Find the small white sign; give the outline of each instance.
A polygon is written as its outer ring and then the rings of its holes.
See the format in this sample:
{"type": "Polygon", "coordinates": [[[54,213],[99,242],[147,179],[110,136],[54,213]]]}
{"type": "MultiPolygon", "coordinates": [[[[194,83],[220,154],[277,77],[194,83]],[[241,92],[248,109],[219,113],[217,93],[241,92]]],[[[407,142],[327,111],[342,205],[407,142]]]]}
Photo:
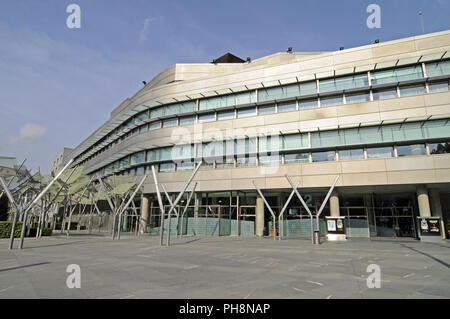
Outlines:
{"type": "Polygon", "coordinates": [[[328,230],[331,231],[336,231],[336,221],[334,220],[328,220],[327,222],[328,230]]]}

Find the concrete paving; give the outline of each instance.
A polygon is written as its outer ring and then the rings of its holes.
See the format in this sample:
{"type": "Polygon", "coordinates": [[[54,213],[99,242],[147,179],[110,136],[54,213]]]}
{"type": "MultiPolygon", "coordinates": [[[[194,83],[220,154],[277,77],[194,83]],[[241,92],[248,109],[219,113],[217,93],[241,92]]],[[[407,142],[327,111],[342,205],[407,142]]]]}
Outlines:
{"type": "Polygon", "coordinates": [[[268,238],[208,237],[194,237],[172,238],[172,247],[159,247],[159,236],[141,236],[123,235],[120,241],[113,241],[107,234],[89,235],[75,232],[69,237],[58,235],[41,239],[25,239],[25,249],[8,251],[8,239],[0,239],[0,298],[237,298],[241,299],[278,298],[450,298],[450,247],[448,242],[436,243],[423,243],[416,241],[385,241],[349,240],[344,243],[326,242],[314,247],[309,240],[293,239],[278,241],[268,238]],[[81,288],[69,289],[65,283],[70,274],[66,271],[68,264],[78,264],[81,269],[81,288]],[[381,270],[381,288],[367,288],[368,264],[378,264],[381,270]]]}

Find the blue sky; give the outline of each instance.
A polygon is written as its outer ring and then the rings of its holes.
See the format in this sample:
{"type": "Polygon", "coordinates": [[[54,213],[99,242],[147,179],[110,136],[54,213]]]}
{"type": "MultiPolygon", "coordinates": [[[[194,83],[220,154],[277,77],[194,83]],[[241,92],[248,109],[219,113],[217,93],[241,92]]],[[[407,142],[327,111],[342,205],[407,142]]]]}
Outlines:
{"type": "Polygon", "coordinates": [[[422,34],[418,11],[423,11],[426,33],[450,29],[450,0],[408,0],[370,1],[344,0],[242,1],[187,0],[183,1],[113,0],[2,0],[0,7],[0,155],[17,157],[19,162],[26,156],[28,167],[35,170],[39,166],[44,173],[48,172],[51,159],[64,147],[75,147],[108,119],[111,110],[142,87],[142,80],[149,80],[165,68],[175,63],[208,62],[229,51],[245,59],[248,55],[254,59],[293,47],[294,51],[333,51],[342,46],[348,48],[372,43],[377,38],[384,41],[422,34]],[[68,29],[66,8],[71,2],[81,6],[81,29],[68,29]],[[381,6],[381,29],[368,29],[366,8],[371,2],[381,6]]]}

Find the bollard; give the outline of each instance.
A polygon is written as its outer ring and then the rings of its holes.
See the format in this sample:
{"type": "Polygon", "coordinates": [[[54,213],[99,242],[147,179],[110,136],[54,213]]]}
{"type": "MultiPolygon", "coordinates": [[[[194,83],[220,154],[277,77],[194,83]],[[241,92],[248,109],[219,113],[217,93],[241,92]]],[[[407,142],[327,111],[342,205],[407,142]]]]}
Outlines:
{"type": "Polygon", "coordinates": [[[317,245],[321,244],[320,243],[320,238],[319,231],[314,231],[314,243],[317,245]]]}

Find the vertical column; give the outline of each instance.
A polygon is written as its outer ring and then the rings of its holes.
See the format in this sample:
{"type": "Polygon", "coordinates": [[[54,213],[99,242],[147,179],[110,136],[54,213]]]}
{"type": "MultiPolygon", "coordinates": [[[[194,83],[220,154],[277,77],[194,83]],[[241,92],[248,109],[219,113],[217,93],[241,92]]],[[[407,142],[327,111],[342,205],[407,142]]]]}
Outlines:
{"type": "MultiPolygon", "coordinates": [[[[192,230],[194,235],[197,235],[198,233],[198,220],[199,206],[201,205],[202,197],[202,193],[198,192],[195,192],[194,195],[194,214],[193,225],[192,230]]],[[[189,218],[188,221],[189,223],[189,218]]]]}
{"type": "Polygon", "coordinates": [[[255,226],[255,232],[256,236],[261,237],[263,236],[264,226],[264,203],[262,198],[257,193],[256,202],[256,207],[255,226]]]}
{"type": "Polygon", "coordinates": [[[417,197],[418,201],[419,213],[421,217],[430,217],[431,213],[429,201],[428,191],[425,186],[419,186],[417,190],[417,197]]]}
{"type": "Polygon", "coordinates": [[[446,231],[444,222],[443,217],[442,208],[441,204],[439,191],[436,189],[432,189],[431,191],[430,189],[430,194],[431,206],[432,216],[440,217],[441,219],[441,225],[440,225],[442,237],[444,239],[446,238],[445,233],[446,231]]]}
{"type": "Polygon", "coordinates": [[[141,233],[143,233],[147,232],[147,227],[149,223],[149,200],[147,196],[143,195],[142,197],[141,208],[141,212],[142,226],[141,233]]]}
{"type": "Polygon", "coordinates": [[[340,210],[338,193],[335,191],[333,191],[331,195],[329,200],[330,204],[330,216],[335,217],[339,217],[340,215],[340,210]]]}

